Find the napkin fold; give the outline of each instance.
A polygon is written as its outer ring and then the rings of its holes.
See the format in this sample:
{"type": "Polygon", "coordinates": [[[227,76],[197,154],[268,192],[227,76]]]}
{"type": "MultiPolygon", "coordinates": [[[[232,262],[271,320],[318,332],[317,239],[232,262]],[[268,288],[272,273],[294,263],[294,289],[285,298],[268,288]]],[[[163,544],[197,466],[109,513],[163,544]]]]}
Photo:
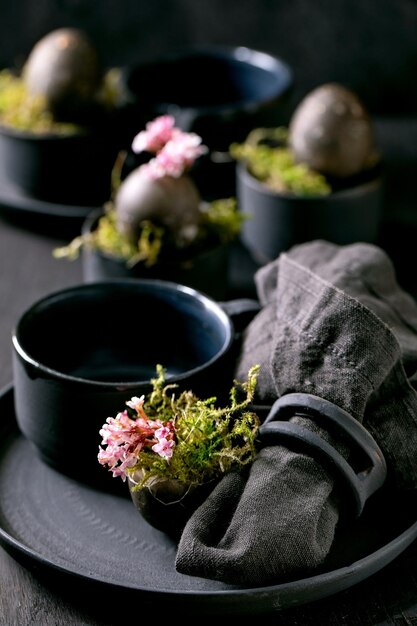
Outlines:
{"type": "MultiPolygon", "coordinates": [[[[252,364],[260,364],[256,402],[269,405],[287,393],[303,392],[329,400],[349,413],[366,427],[381,448],[388,466],[388,479],[397,490],[415,490],[417,485],[417,304],[397,283],[394,268],[388,256],[377,246],[360,243],[342,247],[324,241],[313,241],[293,248],[259,270],[255,276],[257,292],[262,308],[245,331],[235,373],[236,379],[244,381],[252,364]]],[[[287,443],[262,448],[251,467],[244,471],[227,474],[188,521],[177,547],[176,568],[181,573],[251,586],[275,583],[310,573],[324,561],[332,546],[337,526],[343,518],[344,494],[332,473],[306,452],[302,453],[287,443]]],[[[290,419],[319,434],[348,459],[350,451],[347,441],[308,417],[297,416],[290,419]]]]}

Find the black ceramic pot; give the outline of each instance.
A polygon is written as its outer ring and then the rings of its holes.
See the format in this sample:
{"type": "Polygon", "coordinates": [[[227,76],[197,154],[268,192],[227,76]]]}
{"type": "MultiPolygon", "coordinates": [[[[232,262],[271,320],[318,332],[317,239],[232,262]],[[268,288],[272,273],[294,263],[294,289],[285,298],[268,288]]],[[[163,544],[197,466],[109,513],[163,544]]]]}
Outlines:
{"type": "Polygon", "coordinates": [[[190,47],[174,51],[168,55],[122,69],[122,86],[127,102],[125,114],[126,124],[132,125],[129,133],[132,137],[140,130],[139,123],[144,124],[159,115],[170,114],[175,118],[176,125],[184,131],[197,133],[209,150],[208,155],[200,158],[193,174],[204,197],[211,198],[234,195],[235,185],[235,164],[228,154],[231,142],[241,142],[254,127],[278,125],[285,122],[287,101],[293,82],[293,75],[289,65],[275,56],[245,47],[232,47],[212,45],[203,47],[190,47]]]}
{"type": "Polygon", "coordinates": [[[377,241],[382,217],[383,203],[383,189],[381,176],[377,174],[355,185],[322,197],[309,198],[279,193],[269,188],[249,173],[244,163],[240,162],[237,166],[237,197],[239,209],[249,216],[242,225],[242,240],[256,261],[261,264],[269,262],[294,245],[317,239],[324,239],[340,245],[350,244],[359,241],[373,243],[377,241]]]}
{"type": "Polygon", "coordinates": [[[111,172],[114,165],[118,149],[116,140],[111,130],[101,132],[97,129],[93,131],[82,131],[67,135],[55,134],[36,134],[15,130],[9,127],[0,126],[0,179],[30,196],[47,202],[80,206],[99,206],[109,199],[111,191],[111,172]]]}
{"type": "MultiPolygon", "coordinates": [[[[138,263],[130,268],[123,259],[100,252],[87,246],[83,247],[82,258],[83,277],[85,282],[93,282],[117,278],[150,278],[167,280],[187,285],[205,293],[216,300],[221,300],[227,298],[230,245],[220,245],[213,248],[204,250],[188,261],[173,260],[150,267],[146,267],[143,263],[138,263]]],[[[91,213],[84,222],[82,229],[82,234],[87,235],[96,229],[99,220],[103,213],[100,209],[91,213]]]]}

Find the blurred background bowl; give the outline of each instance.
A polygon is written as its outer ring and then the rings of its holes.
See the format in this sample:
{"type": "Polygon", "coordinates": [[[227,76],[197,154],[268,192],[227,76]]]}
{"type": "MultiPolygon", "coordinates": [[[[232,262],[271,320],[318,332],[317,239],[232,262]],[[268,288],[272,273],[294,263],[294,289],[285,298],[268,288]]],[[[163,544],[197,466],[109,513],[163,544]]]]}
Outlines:
{"type": "Polygon", "coordinates": [[[58,203],[69,206],[98,207],[109,199],[111,192],[111,174],[119,148],[113,134],[113,129],[101,133],[96,129],[82,129],[71,134],[38,134],[21,131],[0,125],[0,185],[6,184],[36,200],[52,203],[58,203]]]}
{"type": "Polygon", "coordinates": [[[228,152],[231,142],[241,142],[254,127],[279,125],[285,121],[285,105],[293,84],[293,72],[288,64],[276,56],[242,46],[229,46],[209,45],[202,47],[188,47],[151,60],[121,68],[121,86],[126,102],[124,116],[126,126],[125,135],[132,138],[149,121],[160,115],[168,114],[173,116],[178,127],[185,131],[197,133],[209,150],[208,155],[199,159],[194,175],[201,192],[206,197],[223,197],[234,195],[235,185],[234,163],[228,152]]]}
{"type": "MultiPolygon", "coordinates": [[[[163,263],[157,263],[149,267],[142,261],[130,266],[125,259],[101,251],[87,244],[82,247],[82,268],[84,281],[88,283],[102,281],[117,278],[141,278],[160,279],[183,284],[198,290],[217,300],[223,300],[227,298],[229,283],[229,261],[231,244],[221,244],[200,250],[190,259],[173,258],[163,263]]],[[[97,228],[100,219],[104,214],[103,209],[95,209],[88,215],[82,226],[82,236],[87,237],[94,233],[97,228]]]]}

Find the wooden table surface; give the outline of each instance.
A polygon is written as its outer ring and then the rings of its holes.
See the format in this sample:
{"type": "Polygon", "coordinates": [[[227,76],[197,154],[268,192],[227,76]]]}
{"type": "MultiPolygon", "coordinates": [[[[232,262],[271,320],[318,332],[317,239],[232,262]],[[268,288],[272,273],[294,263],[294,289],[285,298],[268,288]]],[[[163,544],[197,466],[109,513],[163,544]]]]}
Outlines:
{"type": "MultiPolygon", "coordinates": [[[[11,336],[13,327],[20,313],[35,300],[50,292],[82,281],[81,261],[54,260],[52,253],[53,248],[68,242],[74,232],[45,228],[35,217],[31,224],[14,215],[12,221],[3,213],[0,217],[0,388],[12,382],[11,336]]],[[[40,575],[30,564],[22,565],[0,547],[0,624],[6,626],[101,626],[148,622],[152,619],[157,623],[170,621],[174,617],[167,608],[156,606],[152,615],[144,615],[139,602],[135,605],[119,603],[115,606],[107,593],[95,594],[75,592],[70,582],[57,586],[53,580],[40,575]]],[[[294,626],[326,625],[373,626],[417,626],[417,542],[416,541],[384,569],[351,588],[326,599],[259,617],[228,617],[228,624],[239,624],[262,620],[263,624],[294,626]]],[[[238,283],[239,275],[251,268],[239,262],[235,277],[238,283]]],[[[242,280],[242,295],[249,283],[242,280]]],[[[391,510],[386,515],[396,515],[391,510]]]]}

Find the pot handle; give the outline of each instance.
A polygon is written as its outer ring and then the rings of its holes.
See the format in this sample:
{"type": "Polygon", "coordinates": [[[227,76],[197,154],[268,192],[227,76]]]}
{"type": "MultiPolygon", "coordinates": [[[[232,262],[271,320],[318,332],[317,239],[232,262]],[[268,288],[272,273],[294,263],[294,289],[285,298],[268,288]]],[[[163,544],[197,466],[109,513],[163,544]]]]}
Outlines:
{"type": "Polygon", "coordinates": [[[243,331],[261,309],[261,305],[258,300],[249,298],[239,298],[228,301],[218,302],[220,306],[231,319],[233,323],[235,330],[238,335],[243,331]]]}

